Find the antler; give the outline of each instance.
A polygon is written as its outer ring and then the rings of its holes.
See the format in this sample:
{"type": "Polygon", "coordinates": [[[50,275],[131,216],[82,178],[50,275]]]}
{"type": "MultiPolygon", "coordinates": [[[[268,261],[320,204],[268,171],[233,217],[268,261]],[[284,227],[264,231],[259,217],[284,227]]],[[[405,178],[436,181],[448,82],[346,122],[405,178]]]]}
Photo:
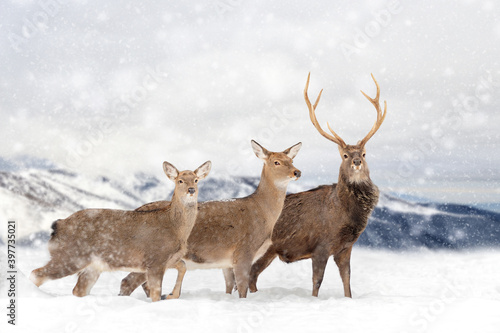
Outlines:
{"type": "Polygon", "coordinates": [[[333,136],[324,131],[319,124],[317,120],[315,115],[315,111],[317,104],[318,104],[323,90],[321,90],[314,105],[312,106],[307,93],[310,77],[310,73],[309,73],[304,91],[304,95],[305,101],[309,109],[309,113],[311,121],[320,134],[329,140],[345,148],[346,145],[342,138],[335,133],[331,128],[329,124],[327,123],[328,128],[333,135],[333,136]]]}
{"type": "Polygon", "coordinates": [[[380,88],[378,84],[373,75],[372,73],[371,76],[376,85],[377,89],[376,97],[373,99],[371,98],[366,94],[362,91],[360,92],[373,104],[377,111],[377,119],[375,123],[370,131],[359,143],[359,144],[362,148],[368,141],[377,131],[383,122],[385,118],[387,109],[387,104],[385,100],[384,103],[384,110],[383,115],[381,109],[379,102],[380,92],[380,88]]]}

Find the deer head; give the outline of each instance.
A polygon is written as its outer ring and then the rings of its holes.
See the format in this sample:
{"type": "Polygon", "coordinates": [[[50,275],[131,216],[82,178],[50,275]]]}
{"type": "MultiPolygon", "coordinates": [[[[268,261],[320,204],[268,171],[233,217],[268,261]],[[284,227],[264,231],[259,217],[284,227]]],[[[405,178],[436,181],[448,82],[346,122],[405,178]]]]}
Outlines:
{"type": "Polygon", "coordinates": [[[264,162],[263,175],[268,179],[272,179],[277,187],[280,188],[287,185],[291,180],[297,180],[301,175],[301,171],[296,168],[293,164],[293,160],[299,151],[303,143],[300,142],[282,152],[273,152],[269,151],[253,140],[251,140],[252,147],[256,156],[264,162]]]}
{"type": "Polygon", "coordinates": [[[372,128],[366,136],[355,145],[347,145],[342,138],[334,132],[327,122],[327,126],[331,134],[324,131],[319,124],[315,114],[315,110],[319,102],[323,90],[321,90],[313,106],[310,101],[307,93],[310,77],[309,73],[304,91],[304,98],[309,109],[309,113],[311,121],[320,134],[329,140],[337,144],[342,160],[340,175],[344,174],[350,182],[361,182],[369,179],[369,170],[365,158],[366,153],[365,146],[368,141],[377,131],[383,122],[385,118],[387,110],[387,104],[384,100],[384,112],[382,112],[379,102],[380,92],[380,88],[372,73],[371,75],[377,89],[376,98],[371,98],[361,90],[361,92],[375,107],[377,114],[377,118],[372,128]]]}
{"type": "Polygon", "coordinates": [[[209,173],[211,169],[211,162],[207,161],[194,171],[185,171],[179,172],[176,167],[169,163],[165,161],[163,164],[163,168],[166,175],[171,180],[175,183],[175,187],[173,197],[172,199],[177,198],[186,203],[196,203],[198,195],[198,181],[204,179],[209,173]]]}

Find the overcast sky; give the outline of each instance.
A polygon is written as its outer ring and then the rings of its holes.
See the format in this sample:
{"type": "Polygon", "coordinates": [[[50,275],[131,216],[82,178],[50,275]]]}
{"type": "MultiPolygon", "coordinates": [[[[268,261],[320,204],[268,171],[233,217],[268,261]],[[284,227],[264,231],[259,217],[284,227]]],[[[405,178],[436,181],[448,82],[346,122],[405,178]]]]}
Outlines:
{"type": "Polygon", "coordinates": [[[359,89],[374,97],[376,88],[369,74],[373,73],[381,88],[381,100],[388,100],[388,114],[384,124],[366,146],[372,179],[384,189],[430,188],[460,192],[463,184],[490,197],[499,196],[500,54],[500,4],[493,1],[314,1],[245,1],[231,0],[209,1],[36,1],[1,1],[0,8],[0,156],[7,159],[29,156],[45,159],[76,172],[90,174],[125,175],[140,171],[162,175],[161,164],[165,159],[182,169],[194,169],[206,160],[212,160],[214,174],[260,176],[261,163],[251,151],[250,140],[255,139],[270,150],[282,150],[302,140],[303,146],[294,163],[302,170],[305,181],[318,184],[336,182],[340,160],[336,145],[319,135],[310,122],[302,91],[309,71],[311,75],[309,94],[312,100],[324,88],[317,112],[318,119],[326,130],[326,121],[347,142],[353,144],[366,135],[376,118],[375,108],[359,93],[359,89]]]}

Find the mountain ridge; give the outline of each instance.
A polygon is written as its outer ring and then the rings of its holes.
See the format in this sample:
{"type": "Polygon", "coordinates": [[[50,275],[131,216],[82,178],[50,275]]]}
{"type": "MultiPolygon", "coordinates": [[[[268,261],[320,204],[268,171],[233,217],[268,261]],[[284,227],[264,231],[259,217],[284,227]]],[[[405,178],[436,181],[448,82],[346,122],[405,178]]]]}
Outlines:
{"type": "MultiPolygon", "coordinates": [[[[115,179],[105,176],[89,177],[59,168],[50,169],[31,169],[20,171],[0,171],[0,218],[5,221],[14,219],[18,225],[18,239],[20,245],[37,245],[47,242],[51,223],[57,219],[64,218],[81,209],[88,208],[134,209],[145,203],[170,199],[174,186],[173,182],[143,173],[136,174],[126,179],[115,179]]],[[[371,217],[366,229],[357,242],[358,246],[398,250],[422,248],[437,249],[459,249],[483,247],[496,247],[500,245],[500,214],[466,205],[412,202],[382,192],[380,200],[371,217]]],[[[259,177],[234,177],[213,175],[200,183],[199,201],[218,200],[243,197],[252,193],[259,183],[259,177]]],[[[316,187],[294,182],[289,185],[290,192],[297,192],[316,187]]],[[[4,229],[0,233],[0,243],[5,241],[4,229]]]]}

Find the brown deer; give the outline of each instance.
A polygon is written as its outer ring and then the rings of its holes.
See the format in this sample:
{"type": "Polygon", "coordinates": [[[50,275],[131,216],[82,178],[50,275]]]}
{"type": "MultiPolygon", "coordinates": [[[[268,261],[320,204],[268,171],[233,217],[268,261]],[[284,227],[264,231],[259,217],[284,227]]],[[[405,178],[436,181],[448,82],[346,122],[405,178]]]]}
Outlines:
{"type": "Polygon", "coordinates": [[[87,295],[103,271],[122,270],[140,272],[144,272],[151,290],[151,301],[160,301],[163,275],[167,268],[182,267],[181,260],[187,249],[187,239],[195,222],[198,210],[197,203],[198,192],[197,187],[198,180],[205,179],[211,168],[211,162],[207,161],[194,171],[178,171],[171,163],[163,162],[164,172],[170,180],[175,181],[175,187],[171,202],[162,208],[147,212],[101,209],[88,209],[79,211],[64,220],[58,220],[52,224],[53,231],[48,246],[52,258],[45,266],[34,270],[29,278],[38,286],[50,279],[59,279],[79,272],[78,282],[73,291],[73,295],[81,297],[87,295]]]}
{"type": "Polygon", "coordinates": [[[355,145],[348,145],[327,125],[333,136],[323,130],[316,119],[315,110],[321,96],[321,91],[314,105],[309,101],[307,93],[309,82],[309,75],[304,92],[305,101],[308,107],[311,121],[320,134],[329,140],[337,144],[342,161],[337,184],[321,186],[312,190],[288,195],[286,199],[282,213],[274,228],[272,238],[272,244],[264,255],[253,264],[250,275],[250,292],[257,292],[256,282],[259,275],[271,262],[277,255],[284,262],[289,263],[308,258],[312,258],[313,278],[313,296],[318,296],[328,258],[332,255],[338,267],[343,284],[345,297],[352,297],[350,286],[350,260],[352,247],[367,225],[368,219],[378,201],[379,193],[378,189],[370,179],[368,166],[365,159],[365,146],[368,141],[378,130],[385,118],[387,109],[386,101],[383,114],[379,103],[380,89],[378,84],[372,74],[377,90],[374,100],[362,92],[364,96],[373,104],[377,112],[377,120],[368,134],[355,145]]]}
{"type": "MultiPolygon", "coordinates": [[[[298,143],[282,152],[270,152],[256,142],[252,140],[252,147],[255,153],[264,163],[260,182],[255,192],[247,197],[230,200],[204,202],[199,204],[199,211],[195,225],[188,239],[188,250],[184,258],[187,267],[179,267],[176,288],[171,294],[180,295],[180,287],[186,269],[223,268],[226,279],[232,283],[231,288],[235,282],[241,299],[247,296],[250,270],[255,257],[262,255],[270,244],[270,240],[273,228],[281,212],[285,198],[288,183],[292,180],[296,180],[301,176],[301,172],[293,166],[293,159],[298,152],[302,144],[298,143]]],[[[122,280],[120,295],[128,295],[147,280],[144,274],[132,273],[122,280]]],[[[139,211],[154,209],[169,204],[163,200],[138,207],[139,211]]],[[[143,285],[147,295],[149,286],[143,285]]]]}

